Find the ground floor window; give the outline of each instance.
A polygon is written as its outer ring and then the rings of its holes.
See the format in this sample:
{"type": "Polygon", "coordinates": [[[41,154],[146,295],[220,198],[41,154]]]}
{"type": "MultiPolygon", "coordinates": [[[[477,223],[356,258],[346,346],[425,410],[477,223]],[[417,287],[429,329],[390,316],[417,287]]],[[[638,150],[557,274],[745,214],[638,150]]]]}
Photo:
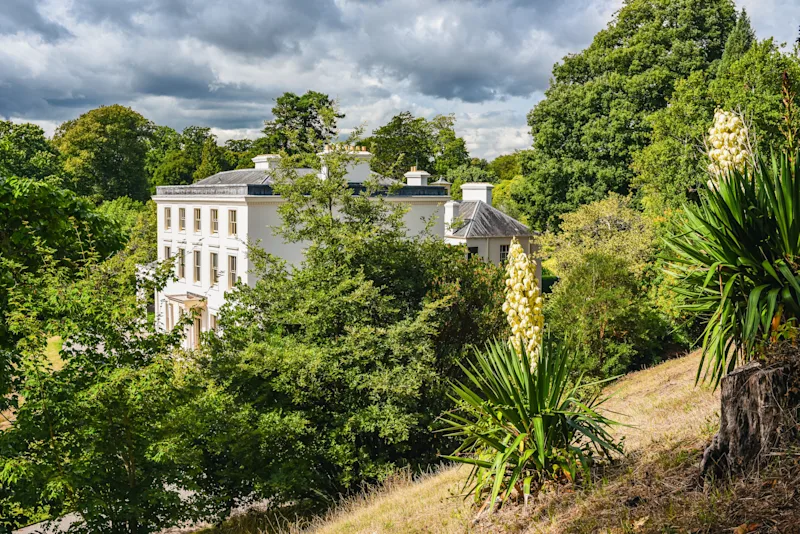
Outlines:
{"type": "Polygon", "coordinates": [[[478,254],[478,247],[468,247],[468,258],[470,258],[478,254]]]}
{"type": "Polygon", "coordinates": [[[509,253],[510,245],[501,245],[500,248],[500,261],[504,263],[505,261],[506,263],[509,253]]]}

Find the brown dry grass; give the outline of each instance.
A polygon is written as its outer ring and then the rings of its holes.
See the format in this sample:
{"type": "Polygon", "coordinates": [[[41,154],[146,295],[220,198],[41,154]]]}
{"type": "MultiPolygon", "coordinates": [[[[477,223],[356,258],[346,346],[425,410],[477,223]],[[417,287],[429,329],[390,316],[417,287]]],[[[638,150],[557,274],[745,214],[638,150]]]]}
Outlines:
{"type": "MultiPolygon", "coordinates": [[[[800,533],[800,456],[786,455],[765,471],[751,474],[738,481],[699,483],[698,464],[704,447],[717,428],[719,396],[706,386],[695,387],[694,380],[700,354],[695,353],[625,377],[605,390],[611,397],[606,406],[616,420],[628,426],[617,427],[617,437],[624,437],[626,456],[615,464],[596,471],[592,481],[582,486],[553,488],[527,507],[512,505],[491,516],[477,520],[470,501],[452,497],[460,492],[467,469],[452,467],[414,481],[407,477],[392,481],[383,487],[351,500],[303,530],[296,524],[279,530],[320,534],[450,533],[540,533],[544,534],[591,533],[694,533],[753,532],[800,533]],[[735,530],[744,524],[754,530],[735,530]]],[[[233,534],[272,532],[276,529],[246,528],[219,531],[233,534]]]]}

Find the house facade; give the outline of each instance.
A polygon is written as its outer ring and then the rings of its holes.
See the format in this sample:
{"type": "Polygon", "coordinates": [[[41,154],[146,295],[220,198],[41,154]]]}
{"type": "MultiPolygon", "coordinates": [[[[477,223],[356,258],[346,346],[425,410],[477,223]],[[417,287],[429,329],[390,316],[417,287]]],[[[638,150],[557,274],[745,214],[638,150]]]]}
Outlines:
{"type": "MultiPolygon", "coordinates": [[[[197,312],[192,325],[188,327],[184,348],[197,347],[202,332],[216,329],[220,309],[225,301],[225,294],[238,282],[251,285],[255,283],[247,253],[248,242],[257,242],[268,252],[284,259],[291,264],[299,264],[303,258],[305,243],[286,243],[274,230],[281,225],[278,209],[284,200],[272,190],[279,167],[279,155],[262,155],[253,159],[256,168],[221,172],[191,185],[158,187],[153,200],[157,203],[158,229],[158,260],[174,258],[176,277],[156,294],[156,321],[159,328],[169,331],[186,313],[197,312]]],[[[502,261],[498,248],[512,237],[495,236],[489,245],[458,229],[451,234],[447,228],[447,206],[452,206],[448,182],[428,183],[428,173],[414,169],[405,174],[406,183],[396,191],[383,197],[387,202],[402,202],[409,207],[404,217],[410,235],[418,235],[427,229],[436,235],[444,236],[449,243],[465,243],[469,247],[479,247],[475,252],[492,261],[502,261]]],[[[362,148],[350,147],[354,162],[348,169],[347,180],[351,188],[357,188],[371,177],[368,162],[371,154],[362,148]]],[[[312,169],[298,169],[299,174],[318,173],[312,169]]],[[[327,171],[323,165],[319,178],[324,179],[327,171]]],[[[465,200],[460,210],[466,214],[468,204],[465,200]]],[[[466,194],[474,184],[464,184],[466,194]]],[[[482,217],[483,207],[475,212],[482,217]]],[[[531,246],[528,239],[525,250],[531,246]]]]}

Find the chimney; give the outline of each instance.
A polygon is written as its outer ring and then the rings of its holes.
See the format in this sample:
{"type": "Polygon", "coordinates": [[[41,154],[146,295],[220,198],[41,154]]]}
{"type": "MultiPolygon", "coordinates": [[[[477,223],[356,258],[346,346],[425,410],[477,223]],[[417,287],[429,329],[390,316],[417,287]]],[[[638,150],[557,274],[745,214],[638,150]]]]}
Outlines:
{"type": "Polygon", "coordinates": [[[492,204],[492,190],[494,187],[491,183],[475,182],[470,183],[466,183],[461,186],[462,196],[463,201],[481,201],[491,206],[492,204]]]}
{"type": "Polygon", "coordinates": [[[415,167],[411,167],[410,171],[404,174],[406,181],[407,185],[412,186],[428,186],[428,181],[429,173],[423,170],[419,170],[415,167]]]}
{"type": "Polygon", "coordinates": [[[264,155],[259,155],[251,159],[255,165],[255,169],[260,170],[269,170],[276,169],[279,165],[281,157],[275,154],[268,154],[264,155]]]}
{"type": "Polygon", "coordinates": [[[459,211],[460,203],[457,201],[451,200],[444,204],[444,217],[445,233],[447,234],[452,233],[452,228],[453,222],[459,215],[459,211]]]}

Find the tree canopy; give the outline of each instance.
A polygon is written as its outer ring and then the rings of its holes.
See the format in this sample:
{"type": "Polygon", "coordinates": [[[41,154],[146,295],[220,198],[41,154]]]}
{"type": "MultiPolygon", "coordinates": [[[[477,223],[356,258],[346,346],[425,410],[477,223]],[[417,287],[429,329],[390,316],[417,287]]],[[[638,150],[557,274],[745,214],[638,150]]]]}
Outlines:
{"type": "Polygon", "coordinates": [[[628,0],[606,29],[598,33],[589,47],[580,53],[569,55],[553,68],[553,79],[544,99],[529,113],[528,120],[534,140],[532,151],[523,153],[521,162],[527,185],[515,198],[534,227],[540,229],[557,226],[559,214],[575,209],[579,205],[603,198],[610,191],[626,195],[634,175],[631,166],[635,154],[648,144],[651,131],[649,115],[665,107],[677,81],[698,70],[705,70],[721,58],[725,43],[737,19],[732,0],[628,0]]]}
{"type": "Polygon", "coordinates": [[[65,122],[57,130],[53,142],[64,158],[64,167],[71,185],[78,194],[93,196],[99,200],[110,200],[122,196],[127,196],[135,200],[146,200],[148,196],[147,174],[145,167],[149,145],[148,141],[153,132],[153,124],[131,108],[118,105],[96,107],[76,119],[65,122]]]}

